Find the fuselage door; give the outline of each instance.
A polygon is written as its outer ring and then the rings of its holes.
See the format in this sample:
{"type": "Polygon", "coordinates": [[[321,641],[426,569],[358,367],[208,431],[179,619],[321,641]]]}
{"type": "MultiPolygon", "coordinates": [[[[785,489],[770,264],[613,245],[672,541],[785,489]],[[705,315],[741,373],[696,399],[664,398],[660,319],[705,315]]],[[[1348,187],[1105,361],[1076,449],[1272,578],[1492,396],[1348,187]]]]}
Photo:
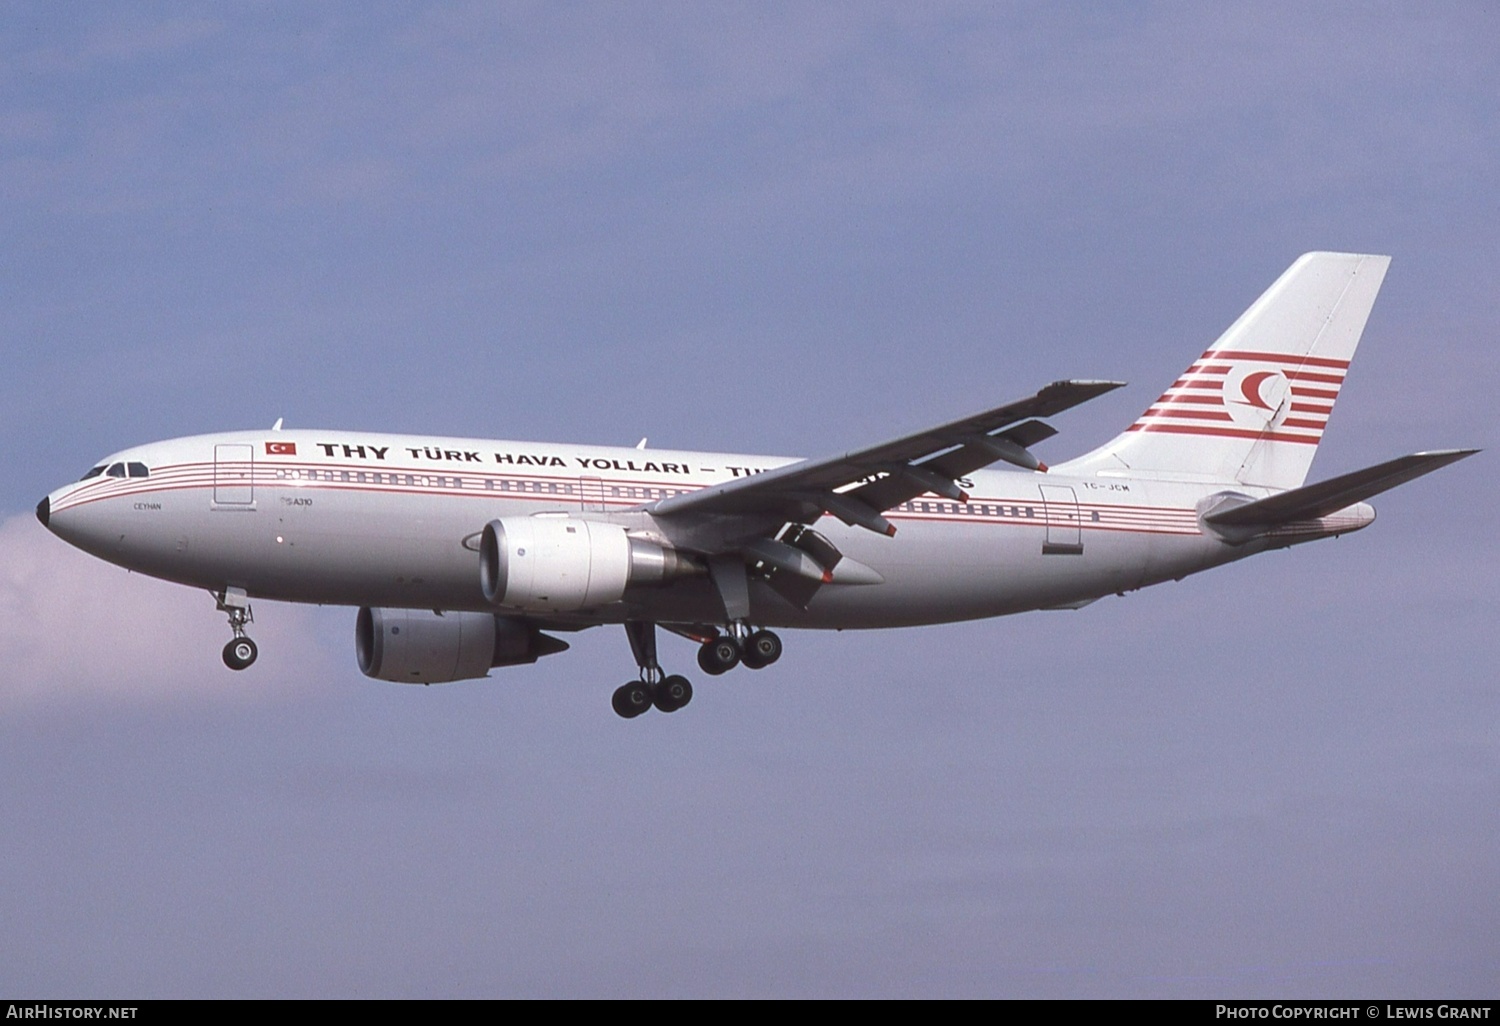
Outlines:
{"type": "Polygon", "coordinates": [[[580,478],[581,505],[584,512],[601,512],[605,510],[604,497],[604,486],[601,478],[594,476],[585,476],[580,478]]]}
{"type": "Polygon", "coordinates": [[[254,501],[253,482],[253,446],[249,444],[217,444],[215,450],[213,508],[244,508],[252,506],[254,501]]]}
{"type": "Polygon", "coordinates": [[[1070,486],[1039,484],[1046,523],[1043,554],[1083,554],[1081,535],[1080,514],[1074,489],[1070,486]]]}

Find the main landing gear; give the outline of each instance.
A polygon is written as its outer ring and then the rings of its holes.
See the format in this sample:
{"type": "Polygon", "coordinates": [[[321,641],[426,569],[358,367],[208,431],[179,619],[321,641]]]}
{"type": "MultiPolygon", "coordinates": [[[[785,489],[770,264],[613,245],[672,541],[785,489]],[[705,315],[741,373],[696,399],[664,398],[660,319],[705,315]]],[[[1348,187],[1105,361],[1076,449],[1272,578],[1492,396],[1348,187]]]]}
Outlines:
{"type": "Polygon", "coordinates": [[[235,636],[225,646],[222,652],[223,661],[228,668],[236,671],[246,669],[257,660],[258,648],[255,642],[246,635],[245,625],[254,621],[247,595],[242,589],[228,588],[214,595],[219,611],[227,613],[230,627],[235,636]]]}
{"type": "MultiPolygon", "coordinates": [[[[634,718],[654,707],[663,712],[674,712],[689,704],[693,695],[692,685],[684,676],[664,674],[657,661],[655,623],[631,621],[624,625],[640,671],[640,679],[623,684],[612,696],[612,707],[623,718],[634,718]]],[[[756,669],[768,666],[779,658],[782,652],[782,640],[774,633],[765,629],[752,631],[742,623],[731,624],[728,633],[709,639],[699,649],[698,662],[704,672],[714,676],[720,675],[740,664],[756,669]]]]}
{"type": "Polygon", "coordinates": [[[623,718],[634,718],[654,707],[663,712],[674,712],[688,704],[694,695],[692,685],[686,678],[678,675],[665,675],[659,665],[656,652],[656,624],[630,620],[625,627],[640,673],[638,681],[628,682],[616,690],[611,698],[614,711],[623,718]]]}
{"type": "Polygon", "coordinates": [[[766,629],[751,631],[743,624],[731,625],[730,633],[710,639],[701,646],[698,655],[699,666],[707,674],[718,676],[741,664],[752,669],[764,668],[777,661],[782,654],[783,646],[779,636],[766,629]]]}

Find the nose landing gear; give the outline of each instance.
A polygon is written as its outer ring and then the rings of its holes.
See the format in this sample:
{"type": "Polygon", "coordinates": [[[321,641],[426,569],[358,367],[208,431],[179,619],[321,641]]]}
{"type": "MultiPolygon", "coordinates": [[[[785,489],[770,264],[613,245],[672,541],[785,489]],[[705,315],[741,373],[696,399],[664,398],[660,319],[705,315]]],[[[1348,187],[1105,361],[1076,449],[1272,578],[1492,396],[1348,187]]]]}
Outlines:
{"type": "Polygon", "coordinates": [[[247,668],[255,662],[258,656],[258,646],[246,635],[245,625],[254,621],[247,595],[243,589],[228,588],[214,594],[218,610],[226,613],[234,636],[222,651],[223,662],[229,669],[239,671],[247,668]]]}

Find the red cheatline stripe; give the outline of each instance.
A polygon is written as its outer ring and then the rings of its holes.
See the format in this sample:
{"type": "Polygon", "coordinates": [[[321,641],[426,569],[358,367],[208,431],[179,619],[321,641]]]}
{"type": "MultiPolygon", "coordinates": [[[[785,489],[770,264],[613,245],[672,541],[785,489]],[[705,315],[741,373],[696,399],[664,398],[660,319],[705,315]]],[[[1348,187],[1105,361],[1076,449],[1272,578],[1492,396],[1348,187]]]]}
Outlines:
{"type": "Polygon", "coordinates": [[[1293,354],[1222,350],[1206,352],[1201,359],[1211,359],[1239,361],[1276,362],[1299,367],[1324,367],[1338,369],[1347,369],[1350,365],[1350,361],[1293,354]]]}
{"type": "Polygon", "coordinates": [[[1196,511],[1190,508],[1185,509],[1181,508],[1150,506],[1135,506],[1120,504],[1093,503],[1095,504],[1083,504],[1086,508],[1103,510],[1110,516],[1133,514],[1155,517],[1172,516],[1183,516],[1191,519],[1196,517],[1196,511]]]}
{"type": "Polygon", "coordinates": [[[1331,391],[1293,386],[1291,391],[1293,395],[1299,398],[1306,398],[1336,400],[1338,396],[1338,390],[1331,391]]]}
{"type": "Polygon", "coordinates": [[[1326,405],[1322,404],[1310,403],[1293,402],[1290,407],[1291,412],[1311,413],[1320,414],[1326,416],[1331,413],[1333,407],[1331,403],[1326,405]]]}
{"type": "Polygon", "coordinates": [[[1190,380],[1186,381],[1180,381],[1169,386],[1169,390],[1179,388],[1208,389],[1218,390],[1223,388],[1223,382],[1218,380],[1190,380]]]}
{"type": "Polygon", "coordinates": [[[1321,431],[1326,425],[1326,420],[1320,420],[1297,418],[1288,418],[1282,422],[1282,427],[1301,428],[1315,429],[1321,431]]]}
{"type": "MultiPolygon", "coordinates": [[[[482,498],[492,501],[499,498],[509,501],[521,501],[552,504],[577,504],[577,496],[554,493],[496,493],[488,491],[453,489],[437,489],[403,486],[324,482],[310,482],[296,486],[299,490],[350,491],[363,493],[429,497],[482,498]]],[[[107,495],[98,495],[57,507],[57,512],[98,501],[126,497],[135,494],[156,494],[172,491],[196,490],[208,492],[214,490],[214,486],[206,482],[199,484],[180,484],[128,493],[113,492],[107,495]]],[[[642,501],[634,497],[610,497],[597,501],[624,509],[640,506],[642,501]]],[[[282,487],[262,483],[258,486],[264,489],[282,487]]]]}
{"type": "Polygon", "coordinates": [[[1039,516],[1016,522],[986,518],[940,517],[932,515],[899,513],[887,515],[892,519],[904,522],[911,522],[979,524],[1000,527],[1022,527],[1040,529],[1050,526],[1076,526],[1085,531],[1095,532],[1128,533],[1155,535],[1196,536],[1202,533],[1196,524],[1171,527],[1161,526],[1116,526],[1088,521],[1054,520],[1050,522],[1039,516]]]}
{"type": "MultiPolygon", "coordinates": [[[[992,503],[998,505],[1029,505],[1038,510],[1039,515],[1031,517],[1002,517],[947,514],[914,514],[898,511],[888,513],[893,519],[1031,527],[1044,527],[1048,525],[1076,525],[1085,530],[1127,533],[1195,535],[1199,533],[1195,511],[1161,507],[1136,507],[1099,505],[1106,509],[1099,521],[1071,519],[1054,511],[1050,518],[1043,513],[1044,505],[1033,497],[992,503]]],[[[438,497],[442,496],[477,497],[483,493],[465,493],[461,491],[382,487],[339,482],[310,482],[301,489],[354,491],[366,493],[438,497]]],[[[129,494],[188,490],[211,491],[213,486],[205,484],[178,484],[163,488],[132,490],[129,494]]],[[[506,496],[507,499],[534,503],[555,504],[557,497],[553,495],[520,493],[506,496]]],[[[106,499],[123,497],[119,491],[68,504],[68,508],[106,499]]],[[[606,500],[606,505],[629,509],[639,503],[617,500],[606,500]]],[[[1086,514],[1093,511],[1095,504],[1080,503],[1080,509],[1086,514]]]]}
{"type": "MultiPolygon", "coordinates": [[[[1121,503],[1079,502],[1084,508],[1126,512],[1142,512],[1156,514],[1179,514],[1196,518],[1196,512],[1190,508],[1166,506],[1138,505],[1121,503]]],[[[1017,504],[1024,505],[1028,503],[1034,504],[1038,502],[1036,497],[1020,499],[1013,498],[997,499],[986,499],[980,501],[1008,505],[1017,504]]]]}
{"type": "Polygon", "coordinates": [[[1219,437],[1228,437],[1309,444],[1317,444],[1319,437],[1314,435],[1288,434],[1278,432],[1266,433],[1250,430],[1219,428],[1159,423],[1146,424],[1138,422],[1125,429],[1129,431],[1138,431],[1160,433],[1189,434],[1219,437]]]}

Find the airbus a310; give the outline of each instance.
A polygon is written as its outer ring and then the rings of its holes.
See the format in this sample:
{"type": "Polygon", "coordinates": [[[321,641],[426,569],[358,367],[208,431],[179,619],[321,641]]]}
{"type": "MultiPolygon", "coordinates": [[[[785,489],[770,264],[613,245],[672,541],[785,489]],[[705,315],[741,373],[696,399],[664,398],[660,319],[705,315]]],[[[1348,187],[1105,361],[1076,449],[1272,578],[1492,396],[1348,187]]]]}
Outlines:
{"type": "Polygon", "coordinates": [[[623,717],[687,706],[694,688],[658,664],[657,627],[694,640],[704,674],[769,666],[783,654],[776,628],[882,628],[976,619],[1039,609],[1072,608],[1274,549],[1358,530],[1375,519],[1367,498],[1470,455],[1474,450],[1423,451],[1307,486],[1305,479],[1390,260],[1382,256],[1315,252],[1301,257],[1122,434],[1092,452],[1049,468],[1030,449],[1057,432],[1043,420],[1121,386],[1114,381],[1060,380],[1023,399],[882,444],[814,460],[682,451],[398,436],[326,430],[243,431],[163,441],[119,451],[40,502],[37,518],[61,539],[121,567],[210,591],[232,630],[222,660],[237,671],[255,662],[257,647],[247,634],[252,598],[355,606],[357,665],[373,679],[427,684],[486,677],[492,668],[528,663],[569,647],[555,635],[603,624],[623,624],[640,673],[613,693],[613,708],[623,717]]]}

